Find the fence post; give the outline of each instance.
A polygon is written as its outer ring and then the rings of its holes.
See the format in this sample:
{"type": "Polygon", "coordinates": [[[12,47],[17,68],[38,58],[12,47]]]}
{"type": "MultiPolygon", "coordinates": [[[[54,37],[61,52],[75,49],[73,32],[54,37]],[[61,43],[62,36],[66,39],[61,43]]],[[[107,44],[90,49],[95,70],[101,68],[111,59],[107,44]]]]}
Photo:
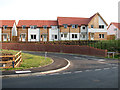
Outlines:
{"type": "Polygon", "coordinates": [[[13,54],[13,58],[12,65],[14,69],[15,63],[15,56],[13,54]]]}

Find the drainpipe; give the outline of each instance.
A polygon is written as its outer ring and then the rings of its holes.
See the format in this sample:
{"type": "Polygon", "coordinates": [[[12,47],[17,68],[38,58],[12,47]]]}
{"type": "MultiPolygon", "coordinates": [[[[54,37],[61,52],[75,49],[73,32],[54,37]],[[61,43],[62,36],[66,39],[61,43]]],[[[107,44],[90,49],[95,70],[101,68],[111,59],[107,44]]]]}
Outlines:
{"type": "Polygon", "coordinates": [[[70,26],[69,28],[69,41],[70,39],[70,26]]]}
{"type": "Polygon", "coordinates": [[[81,26],[79,26],[79,42],[80,40],[80,32],[81,26]]]}
{"type": "Polygon", "coordinates": [[[88,25],[87,28],[87,33],[86,40],[88,40],[88,25]]]}

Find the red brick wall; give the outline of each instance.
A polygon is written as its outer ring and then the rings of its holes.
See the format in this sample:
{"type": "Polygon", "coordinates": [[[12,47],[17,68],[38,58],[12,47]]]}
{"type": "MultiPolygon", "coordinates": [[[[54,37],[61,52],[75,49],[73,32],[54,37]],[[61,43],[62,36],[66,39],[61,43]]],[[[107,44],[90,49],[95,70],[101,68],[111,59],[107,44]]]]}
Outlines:
{"type": "Polygon", "coordinates": [[[61,52],[66,53],[81,54],[88,55],[97,56],[106,57],[107,55],[107,50],[103,50],[87,46],[72,45],[58,45],[44,44],[29,43],[2,43],[2,49],[18,50],[35,51],[40,51],[55,52],[61,52]]]}

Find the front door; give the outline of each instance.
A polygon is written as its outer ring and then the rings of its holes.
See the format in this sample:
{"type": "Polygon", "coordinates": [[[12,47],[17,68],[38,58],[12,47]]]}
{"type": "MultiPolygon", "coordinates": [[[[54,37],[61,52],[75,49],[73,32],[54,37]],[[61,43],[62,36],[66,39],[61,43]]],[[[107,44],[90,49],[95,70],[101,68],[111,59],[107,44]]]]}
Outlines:
{"type": "Polygon", "coordinates": [[[94,33],[91,33],[91,40],[94,40],[94,33]]]}

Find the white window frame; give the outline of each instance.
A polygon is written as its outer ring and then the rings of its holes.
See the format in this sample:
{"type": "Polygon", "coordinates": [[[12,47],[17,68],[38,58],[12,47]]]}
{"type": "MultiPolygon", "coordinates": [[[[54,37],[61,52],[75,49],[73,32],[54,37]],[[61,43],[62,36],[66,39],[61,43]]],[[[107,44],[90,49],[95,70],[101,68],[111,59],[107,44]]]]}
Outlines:
{"type": "Polygon", "coordinates": [[[36,40],[37,38],[37,36],[38,35],[34,34],[30,34],[30,39],[33,40],[36,40]],[[33,38],[33,39],[31,37],[31,35],[33,35],[33,38]],[[35,35],[36,37],[36,39],[34,37],[35,35]]]}

